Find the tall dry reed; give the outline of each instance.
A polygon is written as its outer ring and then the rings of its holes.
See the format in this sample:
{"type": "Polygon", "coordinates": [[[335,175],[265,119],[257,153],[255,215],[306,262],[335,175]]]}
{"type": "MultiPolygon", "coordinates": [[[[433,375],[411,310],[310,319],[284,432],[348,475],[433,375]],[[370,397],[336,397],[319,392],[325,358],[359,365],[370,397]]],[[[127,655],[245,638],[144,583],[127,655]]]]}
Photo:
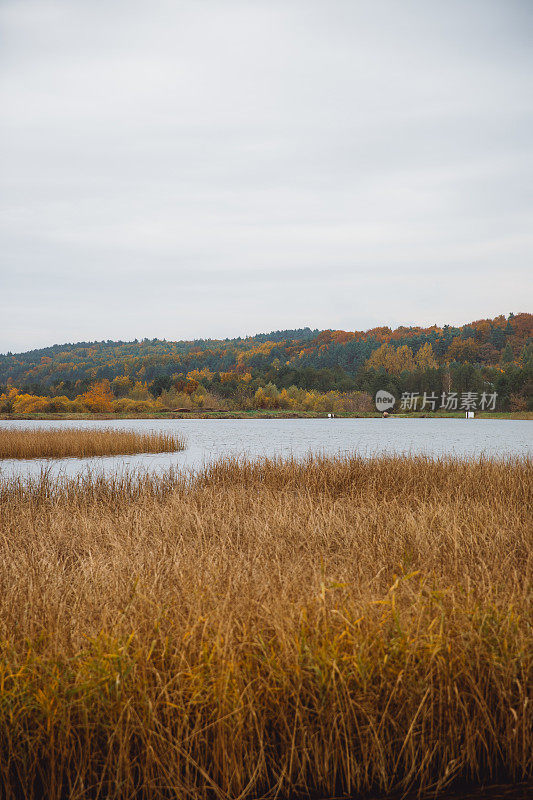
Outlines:
{"type": "Polygon", "coordinates": [[[412,789],[441,791],[454,782],[530,780],[533,772],[532,489],[530,461],[433,461],[422,458],[351,459],[297,463],[224,461],[208,469],[198,478],[88,478],[60,483],[5,481],[0,488],[0,793],[3,798],[268,798],[329,797],[412,789]]]}
{"type": "Polygon", "coordinates": [[[0,427],[0,459],[24,459],[39,458],[88,457],[106,455],[129,454],[148,452],[157,453],[184,450],[183,440],[177,434],[153,431],[147,432],[139,432],[109,428],[69,428],[63,427],[58,429],[42,428],[25,429],[0,427]]]}

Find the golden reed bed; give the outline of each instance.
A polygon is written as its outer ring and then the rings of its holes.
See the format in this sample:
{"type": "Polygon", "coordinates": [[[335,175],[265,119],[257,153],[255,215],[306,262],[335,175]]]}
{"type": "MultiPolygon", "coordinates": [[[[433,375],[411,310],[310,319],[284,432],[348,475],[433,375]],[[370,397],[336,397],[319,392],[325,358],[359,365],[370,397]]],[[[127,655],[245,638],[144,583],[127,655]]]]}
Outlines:
{"type": "Polygon", "coordinates": [[[173,433],[153,432],[140,433],[112,428],[103,429],[77,428],[68,428],[64,427],[56,429],[42,428],[38,429],[6,428],[0,427],[0,459],[14,459],[84,457],[107,455],[130,454],[148,452],[156,453],[183,450],[184,444],[180,437],[173,433]]]}
{"type": "Polygon", "coordinates": [[[532,473],[530,461],[433,461],[422,458],[353,459],[342,461],[316,460],[303,464],[220,462],[197,479],[97,478],[54,484],[43,479],[30,487],[15,481],[0,482],[0,796],[38,798],[322,798],[429,788],[443,798],[452,784],[530,780],[533,772],[533,622],[532,473]]]}

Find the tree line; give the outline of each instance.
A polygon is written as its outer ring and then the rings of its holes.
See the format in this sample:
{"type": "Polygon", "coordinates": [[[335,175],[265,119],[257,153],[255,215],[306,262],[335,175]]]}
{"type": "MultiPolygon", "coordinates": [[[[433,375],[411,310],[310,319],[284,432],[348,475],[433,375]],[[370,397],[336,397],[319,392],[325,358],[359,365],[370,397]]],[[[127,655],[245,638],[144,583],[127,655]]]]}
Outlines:
{"type": "Polygon", "coordinates": [[[533,315],[524,313],[473,322],[460,327],[382,327],[364,331],[317,331],[308,328],[274,332],[246,338],[171,342],[151,338],[132,342],[83,342],[0,356],[0,410],[4,413],[32,413],[36,411],[129,411],[168,410],[174,408],[282,408],[298,410],[369,411],[374,393],[382,388],[398,396],[405,392],[490,391],[498,394],[498,410],[533,410],[533,315]]]}

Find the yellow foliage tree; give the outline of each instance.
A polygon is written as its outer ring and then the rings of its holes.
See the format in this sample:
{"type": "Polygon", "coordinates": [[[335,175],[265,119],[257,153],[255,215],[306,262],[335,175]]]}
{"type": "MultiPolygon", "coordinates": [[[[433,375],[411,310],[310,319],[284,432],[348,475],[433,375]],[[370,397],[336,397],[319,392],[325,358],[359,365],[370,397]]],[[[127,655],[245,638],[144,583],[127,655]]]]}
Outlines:
{"type": "Polygon", "coordinates": [[[131,389],[133,385],[131,381],[127,375],[121,375],[123,376],[118,376],[113,379],[112,384],[113,393],[118,397],[123,397],[127,396],[131,389]]]}
{"type": "Polygon", "coordinates": [[[136,381],[132,389],[130,390],[129,395],[130,398],[136,400],[149,400],[150,396],[146,382],[136,381]]]}
{"type": "Polygon", "coordinates": [[[438,366],[431,343],[428,342],[420,348],[416,355],[416,363],[419,368],[424,369],[436,368],[438,366]]]}
{"type": "Polygon", "coordinates": [[[382,368],[389,372],[395,372],[396,354],[396,349],[391,345],[387,343],[383,344],[371,354],[366,363],[367,368],[372,369],[378,369],[382,368]]]}
{"type": "Polygon", "coordinates": [[[385,343],[371,354],[366,363],[367,368],[371,368],[378,369],[383,368],[387,372],[393,374],[398,374],[404,371],[409,371],[413,370],[415,366],[412,351],[406,344],[396,349],[390,343],[385,343]]]}
{"type": "Polygon", "coordinates": [[[211,380],[215,374],[207,368],[200,369],[202,370],[196,369],[188,372],[186,376],[187,380],[194,380],[201,383],[203,379],[211,380]]]}
{"type": "Polygon", "coordinates": [[[400,373],[403,371],[412,371],[415,366],[412,350],[406,345],[399,347],[396,351],[396,372],[400,373]]]}
{"type": "Polygon", "coordinates": [[[255,392],[254,401],[254,406],[259,409],[268,407],[268,399],[263,388],[259,387],[255,392]]]}

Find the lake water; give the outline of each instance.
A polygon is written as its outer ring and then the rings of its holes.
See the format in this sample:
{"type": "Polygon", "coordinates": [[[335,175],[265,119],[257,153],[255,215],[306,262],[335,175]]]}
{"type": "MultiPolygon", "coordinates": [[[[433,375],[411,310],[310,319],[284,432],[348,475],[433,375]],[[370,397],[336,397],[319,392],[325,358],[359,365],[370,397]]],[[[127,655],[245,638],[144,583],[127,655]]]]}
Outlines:
{"type": "Polygon", "coordinates": [[[20,474],[38,476],[44,466],[53,475],[75,476],[86,471],[110,473],[126,470],[161,472],[174,468],[195,470],[223,456],[273,457],[277,456],[302,458],[310,453],[330,455],[357,454],[364,455],[413,453],[436,457],[444,455],[465,456],[484,455],[491,458],[533,455],[533,422],[520,420],[403,419],[335,419],[253,419],[155,420],[151,419],[96,421],[0,421],[0,426],[26,428],[97,427],[147,431],[155,430],[176,432],[185,439],[188,448],[183,452],[164,454],[144,454],[83,459],[0,461],[0,475],[20,474]]]}

